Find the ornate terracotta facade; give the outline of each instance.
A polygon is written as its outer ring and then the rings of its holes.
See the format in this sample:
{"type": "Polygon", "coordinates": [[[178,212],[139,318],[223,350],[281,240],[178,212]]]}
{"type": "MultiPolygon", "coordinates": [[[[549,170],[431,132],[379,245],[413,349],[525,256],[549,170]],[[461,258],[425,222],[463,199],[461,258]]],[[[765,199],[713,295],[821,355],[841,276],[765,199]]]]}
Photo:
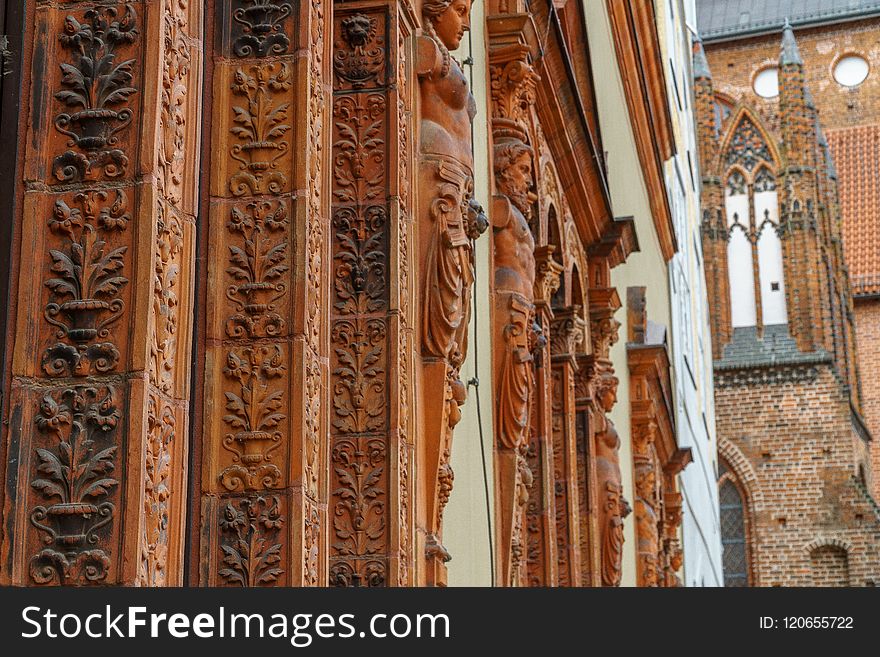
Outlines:
{"type": "MultiPolygon", "coordinates": [[[[657,447],[650,463],[663,480],[652,494],[634,500],[624,489],[621,436],[611,419],[618,386],[644,386],[612,359],[622,298],[610,275],[637,247],[635,220],[612,215],[587,48],[581,5],[529,6],[521,1],[490,0],[485,10],[488,101],[481,110],[472,94],[473,62],[455,56],[471,24],[471,0],[310,0],[146,0],[36,2],[23,27],[31,42],[21,60],[23,107],[14,194],[11,263],[22,275],[9,277],[11,309],[3,398],[5,477],[0,583],[22,585],[381,586],[446,585],[449,553],[443,538],[444,511],[454,485],[451,457],[470,382],[466,370],[474,305],[477,239],[489,245],[488,329],[491,334],[496,583],[505,586],[618,586],[624,566],[624,525],[634,506],[637,518],[662,513],[650,546],[662,583],[673,582],[677,535],[674,456],[657,447]],[[475,158],[474,120],[489,123],[489,162],[475,158]],[[490,196],[476,198],[476,177],[488,176],[490,196]]],[[[632,15],[611,1],[621,68],[634,54],[632,38],[657,39],[652,13],[632,15]]],[[[662,75],[636,85],[658,53],[647,49],[629,78],[633,116],[655,116],[662,75]]],[[[638,141],[653,192],[670,140],[660,112],[660,150],[638,141]]],[[[665,251],[675,249],[663,197],[654,193],[649,221],[665,251]]],[[[657,357],[646,386],[661,386],[669,366],[657,357]]]]}

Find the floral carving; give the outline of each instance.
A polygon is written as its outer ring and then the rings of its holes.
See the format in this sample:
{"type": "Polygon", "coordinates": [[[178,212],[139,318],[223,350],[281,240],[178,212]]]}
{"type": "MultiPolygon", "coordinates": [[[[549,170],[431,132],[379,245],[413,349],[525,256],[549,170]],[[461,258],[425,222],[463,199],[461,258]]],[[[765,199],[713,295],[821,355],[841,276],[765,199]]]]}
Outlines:
{"type": "Polygon", "coordinates": [[[323,69],[325,6],[323,0],[311,0],[312,15],[309,37],[310,48],[309,83],[309,97],[308,104],[310,120],[307,127],[309,142],[313,147],[308,156],[309,178],[309,218],[306,249],[308,254],[307,277],[307,336],[310,344],[317,352],[323,324],[321,311],[324,301],[322,295],[323,287],[322,278],[325,237],[322,217],[326,217],[324,183],[324,129],[327,100],[324,88],[325,83],[323,69]]]}
{"type": "Polygon", "coordinates": [[[384,124],[386,117],[386,100],[381,94],[359,94],[338,98],[333,106],[337,138],[334,144],[334,176],[336,183],[333,194],[337,201],[344,203],[364,203],[375,200],[384,193],[385,175],[385,153],[384,124]]]}
{"type": "Polygon", "coordinates": [[[542,586],[548,584],[548,574],[545,568],[545,515],[543,493],[542,444],[535,434],[531,429],[526,456],[528,469],[533,475],[533,480],[526,508],[525,529],[526,555],[526,573],[528,586],[542,586]]]}
{"type": "Polygon", "coordinates": [[[331,565],[331,584],[339,586],[355,586],[365,581],[369,586],[385,585],[385,563],[377,559],[363,559],[380,555],[384,549],[384,536],[386,528],[386,447],[383,439],[375,438],[361,440],[339,440],[333,449],[332,461],[336,484],[332,494],[335,501],[333,523],[335,538],[332,546],[337,556],[345,558],[331,565]]]}
{"type": "Polygon", "coordinates": [[[283,29],[285,20],[291,13],[291,4],[275,0],[239,0],[244,6],[236,8],[232,14],[234,21],[241,25],[242,34],[235,38],[232,45],[234,54],[239,57],[260,57],[285,54],[290,46],[290,41],[283,29]]]}
{"type": "Polygon", "coordinates": [[[59,249],[50,250],[52,277],[44,283],[50,291],[50,300],[43,313],[47,321],[58,328],[56,336],[69,341],[57,343],[46,350],[42,366],[49,376],[72,375],[83,376],[95,372],[105,373],[115,368],[121,355],[113,341],[98,342],[110,336],[110,326],[122,316],[125,304],[119,294],[128,281],[122,274],[127,246],[109,248],[105,235],[123,231],[130,220],[125,193],[116,190],[114,203],[108,204],[109,193],[105,190],[75,194],[73,208],[61,199],[56,201],[49,229],[66,240],[59,249]]]}
{"type": "Polygon", "coordinates": [[[553,490],[555,501],[555,516],[558,574],[558,586],[571,586],[573,581],[572,565],[569,556],[568,539],[570,531],[569,522],[569,506],[567,476],[568,472],[565,443],[566,422],[563,403],[564,387],[568,382],[563,380],[564,373],[561,368],[554,367],[552,374],[552,430],[553,490]]]}
{"type": "MultiPolygon", "coordinates": [[[[533,68],[527,60],[528,52],[528,46],[516,46],[516,52],[507,53],[516,57],[508,61],[502,61],[495,65],[490,65],[490,90],[492,103],[493,125],[496,119],[505,119],[527,125],[531,118],[530,113],[536,99],[536,89],[538,78],[533,68]]],[[[501,59],[505,58],[502,53],[501,59]]]]}
{"type": "Polygon", "coordinates": [[[157,395],[151,394],[148,400],[147,433],[146,437],[143,533],[138,578],[139,584],[146,586],[164,586],[167,582],[167,564],[169,532],[169,508],[171,468],[171,449],[175,438],[176,422],[172,409],[167,403],[162,403],[157,395]]]}
{"type": "Polygon", "coordinates": [[[182,197],[184,168],[186,164],[185,150],[186,144],[187,105],[188,81],[192,65],[190,50],[186,40],[188,5],[189,0],[176,0],[167,4],[164,16],[164,54],[162,76],[160,124],[160,138],[158,154],[158,172],[157,185],[159,192],[171,205],[178,207],[182,197]]]}
{"type": "Polygon", "coordinates": [[[278,336],[283,330],[286,322],[276,311],[275,303],[285,294],[287,288],[284,282],[284,276],[289,270],[289,245],[283,232],[289,224],[287,207],[283,202],[253,201],[243,207],[233,206],[227,226],[231,232],[240,234],[244,240],[243,246],[229,245],[229,266],[226,271],[236,282],[227,288],[226,295],[239,311],[227,320],[226,331],[231,338],[278,336]]]}
{"type": "Polygon", "coordinates": [[[309,503],[305,511],[303,537],[303,586],[319,586],[318,571],[320,541],[320,530],[321,524],[318,510],[309,503]]]}
{"type": "Polygon", "coordinates": [[[269,193],[277,195],[283,191],[287,184],[287,177],[278,167],[277,161],[287,153],[290,146],[285,136],[292,128],[287,122],[290,104],[286,102],[276,103],[273,95],[290,90],[290,66],[285,63],[271,63],[236,69],[232,86],[233,93],[246,99],[246,106],[233,106],[234,124],[230,131],[241,142],[234,145],[231,150],[231,157],[240,163],[240,170],[231,176],[230,189],[235,196],[269,193]]]}
{"type": "Polygon", "coordinates": [[[180,272],[182,264],[181,259],[183,248],[183,228],[181,220],[177,214],[164,199],[160,199],[156,207],[157,217],[153,301],[154,328],[152,332],[150,351],[151,355],[149,369],[151,383],[161,391],[167,393],[173,389],[174,364],[176,355],[176,338],[178,323],[178,310],[179,298],[177,293],[180,272]]]}
{"type": "Polygon", "coordinates": [[[385,248],[386,212],[382,206],[371,206],[362,211],[355,208],[342,208],[335,213],[333,221],[335,232],[335,247],[334,258],[337,262],[335,274],[336,310],[341,314],[367,313],[382,310],[385,306],[386,287],[385,270],[386,255],[385,248]]]}
{"type": "Polygon", "coordinates": [[[119,7],[94,7],[83,14],[81,23],[73,14],[66,17],[60,41],[63,47],[71,53],[72,63],[63,62],[59,65],[63,74],[61,81],[62,88],[54,97],[69,110],[56,116],[54,126],[70,138],[67,145],[78,150],[69,150],[55,158],[53,165],[55,175],[61,182],[76,182],[91,178],[101,170],[106,177],[114,178],[123,175],[128,164],[128,157],[118,146],[117,134],[131,123],[133,114],[127,103],[137,90],[132,86],[134,59],[118,61],[118,49],[135,41],[138,34],[134,6],[127,3],[119,7]]]}
{"type": "Polygon", "coordinates": [[[223,565],[218,574],[228,585],[244,587],[255,587],[274,584],[285,572],[281,566],[282,556],[281,529],[284,523],[278,496],[260,496],[230,501],[223,507],[219,523],[223,537],[220,546],[223,553],[223,565]]]}
{"type": "Polygon", "coordinates": [[[36,476],[30,485],[52,504],[36,506],[30,513],[31,524],[44,533],[43,541],[47,546],[30,560],[30,575],[37,584],[55,583],[62,584],[95,582],[106,579],[111,560],[105,550],[93,547],[101,538],[100,529],[112,522],[115,506],[110,500],[113,489],[120,483],[112,475],[117,448],[111,439],[121,417],[117,408],[114,388],[108,387],[78,387],[44,394],[35,421],[38,430],[50,438],[50,447],[36,447],[36,476]]]}
{"type": "Polygon", "coordinates": [[[378,32],[378,22],[376,18],[362,14],[355,14],[341,19],[339,32],[340,36],[335,45],[333,62],[335,74],[354,89],[360,89],[371,83],[378,85],[383,84],[380,76],[384,67],[385,58],[384,37],[378,32]]]}
{"type": "Polygon", "coordinates": [[[283,376],[286,370],[281,349],[278,345],[245,347],[238,352],[231,350],[228,354],[224,375],[238,384],[238,392],[225,392],[227,414],[222,419],[233,432],[226,435],[223,441],[223,447],[232,453],[234,464],[226,468],[220,475],[221,483],[229,490],[272,488],[278,485],[282,472],[271,462],[272,452],[280,446],[282,435],[277,426],[288,417],[281,411],[284,407],[284,388],[271,388],[271,380],[283,376]]]}
{"type": "Polygon", "coordinates": [[[333,392],[333,404],[336,417],[332,425],[341,433],[361,433],[381,430],[384,424],[385,408],[385,383],[384,350],[386,330],[384,321],[379,319],[364,320],[364,319],[338,321],[334,326],[331,337],[338,366],[332,372],[335,382],[333,392]]]}

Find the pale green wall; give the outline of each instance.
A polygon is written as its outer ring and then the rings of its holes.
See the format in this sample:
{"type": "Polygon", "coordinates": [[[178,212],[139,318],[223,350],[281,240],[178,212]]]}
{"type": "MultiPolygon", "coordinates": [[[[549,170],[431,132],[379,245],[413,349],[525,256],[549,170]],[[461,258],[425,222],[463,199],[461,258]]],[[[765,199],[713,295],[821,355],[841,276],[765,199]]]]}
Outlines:
{"type": "MultiPolygon", "coordinates": [[[[480,449],[476,391],[470,386],[467,404],[463,408],[463,417],[453,433],[452,465],[455,474],[454,485],[444,517],[444,544],[452,556],[448,566],[448,581],[450,586],[491,586],[489,541],[486,508],[486,498],[480,449]]],[[[466,381],[478,373],[480,382],[479,394],[483,424],[483,434],[490,498],[494,489],[492,460],[493,426],[492,362],[491,358],[489,296],[489,233],[476,241],[476,299],[472,312],[471,339],[468,356],[462,372],[462,379],[466,381]],[[478,323],[478,337],[475,345],[473,321],[478,323]]],[[[487,69],[485,45],[484,3],[476,2],[472,8],[470,40],[474,62],[472,81],[472,90],[477,102],[478,113],[474,122],[475,196],[488,212],[490,208],[488,140],[488,118],[490,114],[486,85],[487,69]]],[[[461,61],[469,55],[467,36],[456,56],[461,61]]]]}
{"type": "MultiPolygon", "coordinates": [[[[670,326],[668,275],[652,220],[648,197],[632,131],[621,76],[619,71],[605,2],[583,0],[585,12],[603,147],[606,152],[613,214],[617,217],[634,216],[640,252],[631,254],[625,263],[612,270],[612,285],[617,288],[623,306],[616,316],[621,323],[619,339],[610,353],[616,373],[621,382],[618,391],[618,402],[611,415],[622,441],[620,462],[625,494],[631,505],[634,500],[630,430],[630,406],[626,349],[627,326],[625,305],[627,286],[647,286],[647,316],[655,322],[670,326]]],[[[626,518],[622,586],[635,586],[636,580],[634,514],[626,518]]]]}

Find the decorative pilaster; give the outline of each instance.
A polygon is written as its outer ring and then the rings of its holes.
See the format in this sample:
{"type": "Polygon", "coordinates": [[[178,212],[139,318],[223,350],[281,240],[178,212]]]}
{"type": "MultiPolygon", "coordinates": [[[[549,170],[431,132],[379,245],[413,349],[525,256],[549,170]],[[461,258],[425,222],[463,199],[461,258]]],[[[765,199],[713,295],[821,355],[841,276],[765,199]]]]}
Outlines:
{"type": "Polygon", "coordinates": [[[331,503],[330,586],[404,586],[413,584],[411,462],[415,429],[408,409],[412,409],[411,354],[414,344],[411,311],[415,291],[409,256],[413,238],[412,199],[412,63],[406,58],[412,29],[405,6],[391,1],[337,4],[333,22],[333,210],[332,214],[333,290],[330,315],[331,365],[331,503]]]}
{"type": "Polygon", "coordinates": [[[552,396],[552,433],[558,579],[559,586],[580,586],[581,580],[578,492],[574,380],[577,369],[578,356],[585,351],[587,326],[582,307],[577,306],[555,309],[551,327],[550,345],[553,363],[552,396]]]}
{"type": "Polygon", "coordinates": [[[131,2],[37,2],[33,38],[39,45],[32,59],[30,104],[23,170],[24,202],[21,216],[20,277],[13,358],[8,444],[9,479],[17,482],[4,502],[4,517],[9,519],[3,542],[3,584],[72,584],[181,585],[182,579],[184,506],[186,494],[190,324],[192,309],[194,222],[199,165],[199,137],[201,4],[187,1],[131,2]]]}
{"type": "Polygon", "coordinates": [[[206,130],[211,130],[210,199],[207,233],[208,248],[203,423],[201,454],[200,584],[216,586],[314,586],[327,584],[327,478],[328,347],[327,343],[329,174],[329,6],[322,0],[302,4],[291,0],[233,0],[212,5],[217,35],[211,65],[214,93],[206,130]]]}
{"type": "Polygon", "coordinates": [[[531,409],[528,442],[528,464],[532,479],[526,510],[526,570],[528,586],[551,586],[557,583],[558,562],[556,536],[555,494],[553,478],[552,387],[552,367],[550,343],[546,336],[550,335],[553,316],[551,301],[560,285],[563,266],[553,259],[556,246],[546,245],[535,249],[536,277],[533,295],[536,311],[536,324],[540,327],[542,338],[533,354],[534,380],[534,403],[531,409]]]}

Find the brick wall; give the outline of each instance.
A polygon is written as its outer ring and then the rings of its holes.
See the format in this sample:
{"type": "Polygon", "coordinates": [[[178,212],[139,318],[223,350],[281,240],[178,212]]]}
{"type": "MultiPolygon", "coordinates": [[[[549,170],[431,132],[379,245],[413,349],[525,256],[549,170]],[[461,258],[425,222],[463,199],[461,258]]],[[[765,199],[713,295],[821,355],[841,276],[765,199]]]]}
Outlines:
{"type": "Polygon", "coordinates": [[[822,545],[812,550],[810,554],[812,577],[814,586],[849,586],[849,572],[847,551],[843,548],[833,545],[822,545]]]}
{"type": "Polygon", "coordinates": [[[781,369],[752,370],[748,385],[736,385],[730,372],[716,372],[716,414],[720,448],[752,502],[750,517],[754,585],[762,586],[792,586],[833,585],[841,578],[842,566],[821,550],[822,546],[834,546],[845,551],[848,583],[857,586],[880,582],[880,511],[857,480],[858,466],[867,459],[862,440],[854,432],[846,390],[828,365],[794,367],[781,374],[781,369]],[[774,375],[774,382],[760,381],[761,371],[774,375]]]}
{"type": "MultiPolygon", "coordinates": [[[[880,20],[871,19],[809,29],[796,29],[795,34],[800,52],[804,61],[806,82],[815,99],[823,126],[837,128],[880,122],[880,20]],[[859,87],[847,88],[837,83],[832,76],[832,68],[839,57],[848,54],[858,54],[867,60],[871,68],[868,78],[859,87]]],[[[774,128],[778,126],[776,114],[777,100],[766,100],[757,95],[752,88],[753,77],[763,68],[777,65],[780,51],[780,33],[775,33],[764,36],[732,42],[704,44],[708,62],[713,73],[716,91],[754,105],[768,117],[774,128]]]]}
{"type": "Polygon", "coordinates": [[[855,305],[855,319],[857,346],[860,368],[862,375],[862,409],[865,420],[874,439],[871,443],[871,457],[873,473],[872,491],[875,499],[880,498],[880,388],[877,384],[877,376],[880,371],[880,299],[857,299],[855,305]]]}

